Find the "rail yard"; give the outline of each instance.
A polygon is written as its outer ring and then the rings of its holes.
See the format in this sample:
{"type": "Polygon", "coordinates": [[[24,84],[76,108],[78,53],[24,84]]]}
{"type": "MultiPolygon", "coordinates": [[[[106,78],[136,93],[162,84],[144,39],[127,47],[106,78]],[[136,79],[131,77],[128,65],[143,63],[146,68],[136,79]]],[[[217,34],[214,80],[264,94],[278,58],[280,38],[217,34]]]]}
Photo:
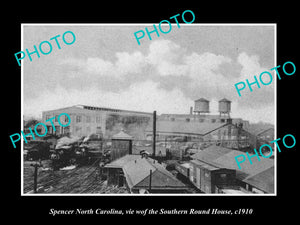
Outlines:
{"type": "MultiPolygon", "coordinates": [[[[209,115],[209,101],[203,98],[195,100],[195,107],[190,107],[190,114],[164,114],[157,116],[155,110],[152,114],[148,113],[81,105],[44,112],[43,119],[53,118],[55,130],[48,126],[49,134],[42,138],[30,140],[24,145],[23,186],[23,194],[133,194],[191,194],[195,193],[216,194],[230,194],[241,195],[255,193],[261,194],[268,193],[274,193],[274,145],[270,146],[270,151],[265,153],[268,157],[262,157],[263,163],[259,164],[255,161],[253,166],[246,161],[239,170],[234,159],[244,153],[249,152],[249,158],[256,160],[251,151],[270,142],[274,136],[274,126],[253,126],[243,119],[230,117],[231,101],[224,98],[219,101],[219,115],[209,115]],[[69,114],[73,122],[68,129],[57,126],[58,118],[64,111],[69,114]]],[[[27,125],[26,132],[31,131],[27,125]]]]}
{"type": "MultiPolygon", "coordinates": [[[[37,193],[57,193],[61,194],[68,193],[84,194],[89,193],[89,194],[114,193],[128,193],[125,188],[120,188],[116,186],[112,186],[108,187],[105,180],[101,181],[98,175],[98,168],[95,164],[88,166],[83,166],[68,170],[60,170],[54,171],[49,169],[49,160],[45,160],[41,163],[45,166],[38,169],[37,184],[37,193]]],[[[27,160],[24,164],[24,184],[23,191],[24,189],[24,194],[29,193],[33,193],[33,189],[34,181],[33,177],[34,175],[34,169],[31,165],[33,163],[27,160]]]]}

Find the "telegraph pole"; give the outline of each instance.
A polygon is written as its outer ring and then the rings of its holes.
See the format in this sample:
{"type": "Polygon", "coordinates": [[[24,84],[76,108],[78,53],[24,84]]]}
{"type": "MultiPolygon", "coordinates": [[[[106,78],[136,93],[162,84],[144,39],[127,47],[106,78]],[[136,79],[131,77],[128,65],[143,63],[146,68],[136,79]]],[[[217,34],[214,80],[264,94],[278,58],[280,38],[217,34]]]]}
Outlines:
{"type": "Polygon", "coordinates": [[[149,183],[149,193],[151,193],[152,179],[152,170],[150,170],[149,183]]]}
{"type": "Polygon", "coordinates": [[[34,167],[34,184],[33,189],[34,193],[37,193],[37,182],[38,168],[43,166],[42,165],[41,163],[37,163],[37,162],[34,164],[29,165],[34,167]]]}

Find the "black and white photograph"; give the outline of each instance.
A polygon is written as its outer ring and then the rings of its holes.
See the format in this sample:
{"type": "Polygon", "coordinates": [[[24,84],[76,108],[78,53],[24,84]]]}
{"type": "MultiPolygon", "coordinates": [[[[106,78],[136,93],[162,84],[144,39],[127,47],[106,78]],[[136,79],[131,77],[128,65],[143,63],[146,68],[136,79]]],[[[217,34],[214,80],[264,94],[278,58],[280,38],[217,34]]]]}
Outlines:
{"type": "Polygon", "coordinates": [[[166,23],[158,25],[142,24],[22,24],[22,52],[19,61],[22,65],[22,125],[25,138],[22,143],[22,195],[144,195],[276,195],[276,153],[270,141],[275,140],[276,122],[276,81],[273,81],[276,56],[276,24],[178,24],[166,23]],[[260,73],[268,70],[271,77],[260,73]],[[260,146],[270,144],[260,150],[260,146]]]}
{"type": "Polygon", "coordinates": [[[277,3],[247,2],[197,2],[197,6],[185,6],[176,2],[161,4],[150,2],[113,2],[111,7],[108,2],[87,2],[20,3],[5,7],[2,20],[3,24],[3,100],[2,108],[5,115],[2,119],[5,123],[7,147],[3,149],[2,159],[3,219],[12,223],[94,223],[139,223],[144,222],[165,223],[215,223],[217,219],[223,224],[236,222],[270,223],[283,218],[294,222],[298,214],[297,197],[298,154],[297,149],[297,64],[296,4],[286,2],[277,3]]]}

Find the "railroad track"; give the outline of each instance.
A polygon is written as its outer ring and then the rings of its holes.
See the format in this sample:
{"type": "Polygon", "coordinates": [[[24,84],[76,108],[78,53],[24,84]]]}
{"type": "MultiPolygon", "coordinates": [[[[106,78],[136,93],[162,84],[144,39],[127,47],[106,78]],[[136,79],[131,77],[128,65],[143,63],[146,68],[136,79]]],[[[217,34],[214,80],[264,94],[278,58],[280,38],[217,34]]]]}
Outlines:
{"type": "MultiPolygon", "coordinates": [[[[42,187],[44,188],[48,188],[57,184],[58,184],[60,180],[67,179],[71,177],[76,171],[77,169],[74,171],[75,170],[69,171],[43,171],[38,173],[38,188],[42,187]]],[[[26,182],[26,186],[24,186],[24,193],[26,193],[33,190],[33,174],[30,178],[30,181],[26,181],[24,178],[24,185],[26,182]]]]}
{"type": "Polygon", "coordinates": [[[100,186],[102,187],[105,181],[101,181],[97,182],[99,181],[95,182],[96,181],[92,182],[85,188],[85,189],[80,192],[80,194],[82,194],[86,193],[91,194],[95,193],[95,190],[100,188],[98,187],[100,186]]]}
{"type": "Polygon", "coordinates": [[[91,183],[95,181],[95,180],[94,176],[98,168],[97,167],[91,170],[76,174],[76,176],[73,176],[72,179],[66,180],[66,185],[61,186],[61,188],[55,190],[55,191],[59,191],[61,193],[80,193],[82,189],[85,189],[85,187],[90,185],[91,183]]]}
{"type": "MultiPolygon", "coordinates": [[[[86,189],[94,182],[95,184],[95,176],[98,168],[97,164],[100,160],[96,160],[92,165],[88,166],[77,167],[76,169],[67,171],[40,171],[38,175],[38,189],[43,187],[44,193],[81,193],[82,189],[86,189]]],[[[26,186],[24,185],[24,193],[32,192],[33,188],[33,176],[28,176],[24,180],[24,184],[26,183],[26,186]]],[[[24,171],[24,175],[25,177],[25,169],[24,171]]],[[[28,170],[26,174],[28,175],[28,170]]]]}

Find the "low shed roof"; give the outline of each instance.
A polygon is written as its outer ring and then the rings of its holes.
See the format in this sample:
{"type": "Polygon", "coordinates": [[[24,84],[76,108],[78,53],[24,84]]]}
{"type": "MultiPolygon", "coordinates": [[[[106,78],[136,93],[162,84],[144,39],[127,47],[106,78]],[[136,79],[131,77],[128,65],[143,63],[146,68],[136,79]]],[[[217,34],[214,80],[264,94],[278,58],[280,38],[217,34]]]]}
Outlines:
{"type": "Polygon", "coordinates": [[[112,136],[112,139],[115,140],[132,140],[133,138],[133,137],[129,135],[122,130],[120,132],[112,136]]]}
{"type": "Polygon", "coordinates": [[[188,187],[178,180],[157,161],[151,158],[146,158],[139,155],[126,155],[110,163],[105,166],[107,168],[119,168],[123,169],[126,179],[127,183],[130,188],[148,188],[150,180],[150,169],[152,172],[151,187],[154,189],[185,189],[188,187]]]}
{"type": "Polygon", "coordinates": [[[244,182],[249,184],[265,192],[270,193],[274,193],[274,167],[271,167],[257,174],[248,176],[248,177],[243,180],[244,182]]]}
{"type": "Polygon", "coordinates": [[[124,168],[122,167],[131,161],[141,158],[141,155],[126,155],[109,163],[104,166],[107,168],[124,168]]]}
{"type": "MultiPolygon", "coordinates": [[[[243,152],[222,147],[218,146],[211,146],[193,155],[192,158],[196,160],[201,161],[214,166],[223,168],[232,169],[236,170],[236,178],[242,181],[247,182],[246,178],[256,177],[249,180],[249,183],[251,180],[254,186],[259,183],[261,187],[265,182],[264,186],[265,185],[269,185],[268,182],[274,186],[274,169],[272,173],[270,168],[274,167],[274,160],[267,158],[259,157],[259,159],[255,156],[251,158],[252,165],[247,158],[246,154],[243,152]],[[239,170],[235,157],[240,155],[244,155],[247,159],[242,163],[240,164],[241,168],[239,170]],[[266,173],[270,176],[269,180],[264,179],[264,174],[266,173]]],[[[249,153],[250,157],[252,155],[249,153]]]]}
{"type": "Polygon", "coordinates": [[[208,169],[206,170],[212,171],[220,169],[220,168],[206,163],[196,160],[191,160],[191,162],[202,167],[203,168],[208,169]]]}

